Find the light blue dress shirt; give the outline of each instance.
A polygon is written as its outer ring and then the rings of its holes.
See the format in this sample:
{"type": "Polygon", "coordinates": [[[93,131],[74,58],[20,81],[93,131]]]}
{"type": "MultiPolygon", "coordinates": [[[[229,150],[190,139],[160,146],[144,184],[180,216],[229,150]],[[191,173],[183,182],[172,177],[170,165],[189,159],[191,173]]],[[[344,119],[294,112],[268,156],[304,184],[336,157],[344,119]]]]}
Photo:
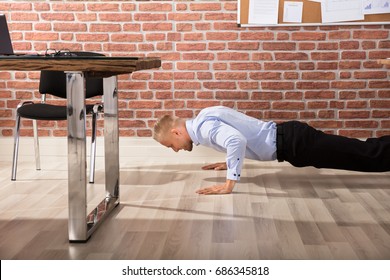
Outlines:
{"type": "Polygon", "coordinates": [[[246,115],[230,108],[218,106],[203,109],[196,118],[186,121],[186,127],[190,137],[195,145],[203,145],[214,149],[226,153],[227,173],[227,179],[239,181],[244,158],[247,158],[262,161],[270,161],[276,159],[276,123],[272,121],[265,122],[246,115]]]}

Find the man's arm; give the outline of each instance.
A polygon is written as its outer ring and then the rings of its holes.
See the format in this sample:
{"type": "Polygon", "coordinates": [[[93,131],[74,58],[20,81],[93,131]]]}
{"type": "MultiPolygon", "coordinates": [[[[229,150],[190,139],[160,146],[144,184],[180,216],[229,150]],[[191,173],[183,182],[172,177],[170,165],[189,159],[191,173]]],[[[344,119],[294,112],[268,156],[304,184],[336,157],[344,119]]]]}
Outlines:
{"type": "Polygon", "coordinates": [[[236,181],[227,179],[225,183],[226,184],[221,184],[215,185],[197,190],[196,193],[201,194],[209,195],[212,194],[229,194],[232,192],[235,185],[236,181]]]}

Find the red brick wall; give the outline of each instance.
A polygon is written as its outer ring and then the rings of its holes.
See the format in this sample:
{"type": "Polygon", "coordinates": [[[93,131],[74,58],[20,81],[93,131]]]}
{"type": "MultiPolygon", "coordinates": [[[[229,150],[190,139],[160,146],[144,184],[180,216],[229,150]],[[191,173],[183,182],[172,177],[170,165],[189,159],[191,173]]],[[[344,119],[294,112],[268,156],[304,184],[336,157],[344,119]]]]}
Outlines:
{"type": "MultiPolygon", "coordinates": [[[[284,120],[299,119],[328,132],[364,138],[386,134],[390,134],[390,70],[376,63],[377,59],[390,57],[389,25],[257,28],[239,28],[236,23],[237,1],[98,1],[43,1],[21,2],[7,1],[0,3],[0,11],[6,14],[10,28],[15,50],[19,52],[31,51],[43,53],[47,48],[96,51],[109,55],[158,56],[163,60],[161,69],[136,72],[131,75],[121,75],[119,80],[120,136],[151,136],[151,129],[156,118],[166,113],[191,118],[202,108],[213,105],[227,105],[261,119],[284,120]]],[[[15,109],[19,102],[39,97],[37,92],[39,72],[0,72],[0,130],[2,136],[11,136],[13,132],[15,109]]],[[[40,122],[40,135],[51,136],[66,136],[66,122],[40,122]]],[[[32,135],[31,122],[23,121],[22,135],[32,135]]]]}

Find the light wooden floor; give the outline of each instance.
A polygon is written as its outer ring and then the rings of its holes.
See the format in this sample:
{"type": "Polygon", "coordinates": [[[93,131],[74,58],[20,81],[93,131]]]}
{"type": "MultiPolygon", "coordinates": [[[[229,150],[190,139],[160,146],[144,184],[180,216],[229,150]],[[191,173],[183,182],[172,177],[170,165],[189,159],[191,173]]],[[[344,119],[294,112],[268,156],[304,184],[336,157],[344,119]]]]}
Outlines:
{"type": "MultiPolygon", "coordinates": [[[[390,173],[369,174],[309,168],[297,169],[286,164],[246,161],[245,169],[233,195],[211,196],[199,196],[194,191],[200,187],[224,181],[225,171],[201,171],[201,165],[222,159],[211,155],[209,159],[192,157],[186,158],[186,151],[178,158],[173,151],[168,156],[132,157],[121,156],[121,203],[85,245],[69,243],[67,237],[67,162],[64,156],[44,156],[41,171],[35,171],[33,161],[20,161],[17,182],[10,182],[11,160],[0,159],[0,259],[7,259],[386,259],[390,259],[390,173]]],[[[96,184],[88,186],[89,204],[91,210],[104,196],[104,174],[102,164],[98,160],[96,184]]]]}

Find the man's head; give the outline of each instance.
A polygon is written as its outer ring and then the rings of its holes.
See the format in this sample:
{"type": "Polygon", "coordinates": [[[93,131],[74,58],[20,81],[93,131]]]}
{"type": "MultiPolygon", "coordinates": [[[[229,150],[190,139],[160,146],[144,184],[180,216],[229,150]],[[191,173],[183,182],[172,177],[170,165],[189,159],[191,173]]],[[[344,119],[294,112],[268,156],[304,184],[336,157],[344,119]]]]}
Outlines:
{"type": "Polygon", "coordinates": [[[180,150],[192,151],[193,143],[187,131],[184,119],[179,118],[168,115],[165,115],[157,121],[154,127],[154,132],[153,137],[156,141],[165,146],[172,149],[176,152],[180,150]]]}

